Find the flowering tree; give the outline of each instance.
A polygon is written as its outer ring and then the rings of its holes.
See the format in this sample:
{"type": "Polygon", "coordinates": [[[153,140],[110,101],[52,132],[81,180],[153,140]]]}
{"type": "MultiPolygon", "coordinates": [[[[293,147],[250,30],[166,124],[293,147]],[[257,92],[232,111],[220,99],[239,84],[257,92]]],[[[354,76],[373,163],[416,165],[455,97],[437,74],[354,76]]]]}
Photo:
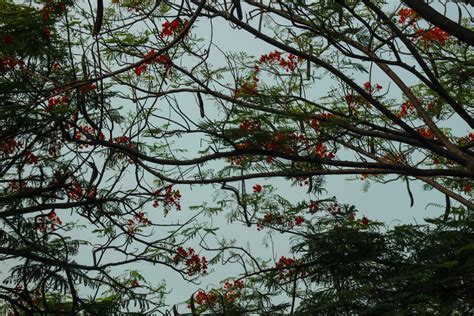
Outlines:
{"type": "Polygon", "coordinates": [[[441,14],[432,20],[425,12],[442,12],[442,2],[420,7],[412,0],[404,6],[377,0],[278,1],[114,1],[108,6],[101,0],[84,6],[73,1],[51,0],[21,4],[0,0],[0,74],[1,161],[0,232],[0,257],[11,269],[0,288],[0,296],[14,313],[43,312],[120,312],[135,304],[144,313],[168,310],[165,285],[150,282],[136,266],[145,264],[194,282],[202,281],[220,261],[233,260],[243,268],[217,286],[205,286],[183,299],[192,313],[308,312],[377,313],[396,310],[418,312],[472,311],[473,263],[473,202],[471,192],[474,174],[472,85],[473,81],[472,28],[465,17],[470,9],[460,2],[447,8],[458,22],[441,14]],[[392,228],[357,214],[357,209],[325,195],[324,178],[331,175],[347,175],[366,182],[405,182],[412,206],[414,198],[409,185],[416,181],[446,197],[445,214],[422,225],[402,225],[392,228]],[[211,221],[221,215],[255,233],[282,232],[289,239],[292,251],[272,259],[257,257],[240,243],[227,241],[211,221]],[[255,57],[245,52],[224,51],[226,44],[214,39],[215,25],[247,34],[257,45],[271,48],[255,57]],[[219,193],[216,202],[183,208],[181,203],[183,188],[206,185],[219,193]],[[305,199],[294,201],[270,184],[279,177],[305,191],[305,199]]]}

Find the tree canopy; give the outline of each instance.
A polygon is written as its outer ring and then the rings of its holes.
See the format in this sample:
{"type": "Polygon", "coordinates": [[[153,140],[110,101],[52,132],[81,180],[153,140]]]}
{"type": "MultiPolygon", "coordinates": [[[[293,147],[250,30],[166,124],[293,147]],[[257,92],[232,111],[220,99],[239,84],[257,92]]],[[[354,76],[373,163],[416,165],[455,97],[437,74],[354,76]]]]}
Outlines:
{"type": "Polygon", "coordinates": [[[463,2],[362,0],[182,1],[122,0],[77,2],[72,0],[0,1],[0,262],[9,272],[1,275],[0,294],[11,314],[135,312],[139,313],[298,314],[353,314],[473,312],[474,304],[474,202],[471,191],[474,184],[474,71],[472,5],[463,2]],[[405,188],[412,207],[416,198],[410,186],[419,185],[443,197],[442,215],[435,214],[422,223],[393,225],[372,220],[354,205],[337,201],[338,193],[325,190],[326,178],[338,175],[367,184],[395,182],[405,188]],[[183,294],[181,307],[166,300],[170,284],[149,281],[145,269],[201,286],[198,291],[183,294]],[[288,242],[289,252],[279,247],[269,258],[245,245],[244,235],[257,236],[267,243],[277,232],[288,242]],[[219,284],[205,282],[223,263],[236,265],[219,284]],[[240,227],[243,240],[227,238],[225,220],[240,227]]]}

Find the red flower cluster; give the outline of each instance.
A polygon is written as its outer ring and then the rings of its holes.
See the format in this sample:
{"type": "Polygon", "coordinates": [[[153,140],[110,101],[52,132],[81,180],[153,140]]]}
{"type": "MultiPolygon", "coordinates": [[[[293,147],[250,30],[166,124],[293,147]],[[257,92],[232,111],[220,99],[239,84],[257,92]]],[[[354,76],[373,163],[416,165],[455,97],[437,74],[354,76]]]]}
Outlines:
{"type": "Polygon", "coordinates": [[[177,18],[170,22],[169,21],[165,21],[162,25],[163,29],[160,35],[160,37],[164,38],[162,37],[172,36],[176,30],[181,24],[181,23],[180,19],[177,18]]]}
{"type": "Polygon", "coordinates": [[[129,234],[133,235],[138,227],[138,225],[147,226],[151,225],[151,221],[147,218],[143,212],[139,212],[138,214],[133,217],[135,218],[129,219],[128,218],[127,225],[127,230],[129,234]]]}
{"type": "Polygon", "coordinates": [[[120,136],[112,139],[112,141],[118,144],[125,145],[126,145],[127,148],[131,149],[135,149],[135,146],[130,140],[127,136],[120,136]]]}
{"type": "Polygon", "coordinates": [[[408,25],[412,27],[415,31],[413,38],[415,42],[417,41],[423,43],[421,44],[425,47],[431,46],[434,42],[441,46],[445,46],[450,38],[450,34],[437,27],[435,27],[428,29],[423,29],[419,28],[416,22],[420,19],[420,16],[413,10],[409,8],[403,8],[398,11],[399,19],[399,23],[403,24],[408,21],[408,25]]]}
{"type": "Polygon", "coordinates": [[[8,45],[13,43],[13,36],[9,35],[11,34],[6,34],[5,36],[4,34],[3,40],[4,44],[8,45]]]}
{"type": "Polygon", "coordinates": [[[67,94],[62,95],[64,96],[56,97],[52,97],[48,99],[48,104],[46,109],[44,110],[47,112],[51,112],[61,107],[62,107],[66,106],[69,102],[69,95],[67,94]]]}
{"type": "Polygon", "coordinates": [[[335,214],[340,212],[341,210],[341,208],[337,202],[334,202],[333,204],[327,207],[326,211],[332,214],[335,214]]]}
{"type": "Polygon", "coordinates": [[[60,152],[60,150],[63,146],[58,136],[54,134],[52,134],[49,145],[48,149],[48,153],[53,159],[57,159],[60,152]]]}
{"type": "Polygon", "coordinates": [[[163,29],[160,35],[161,38],[172,36],[179,30],[181,26],[184,26],[189,22],[185,19],[183,23],[179,18],[177,18],[170,22],[166,20],[162,25],[163,29]]]}
{"type": "Polygon", "coordinates": [[[291,266],[295,264],[295,260],[290,258],[286,258],[285,256],[281,256],[279,260],[276,265],[276,268],[279,269],[286,267],[287,267],[291,266]]]}
{"type": "MultiPolygon", "coordinates": [[[[242,291],[245,287],[244,282],[240,280],[235,280],[229,279],[224,283],[222,291],[223,295],[224,304],[232,304],[242,295],[242,291]]],[[[219,298],[219,294],[218,290],[213,289],[206,294],[205,290],[200,290],[195,294],[193,298],[196,305],[200,308],[202,312],[208,308],[214,306],[217,302],[219,298]]],[[[191,304],[189,303],[187,307],[191,309],[191,304]]]]}
{"type": "Polygon", "coordinates": [[[81,185],[78,181],[74,180],[66,190],[66,192],[68,196],[71,200],[77,200],[75,201],[81,200],[84,195],[84,191],[81,185]]]}
{"type": "Polygon", "coordinates": [[[261,193],[263,188],[262,187],[260,184],[257,184],[253,186],[253,192],[259,194],[257,193],[261,193]]]}
{"type": "Polygon", "coordinates": [[[81,86],[80,89],[83,94],[84,95],[88,94],[91,91],[96,89],[97,87],[95,83],[88,83],[88,84],[81,86]]]}
{"type": "Polygon", "coordinates": [[[383,87],[378,82],[375,86],[374,88],[371,83],[372,82],[365,82],[363,85],[364,88],[367,92],[372,93],[372,92],[375,87],[375,90],[380,91],[383,87]]]}
{"type": "Polygon", "coordinates": [[[78,201],[82,199],[83,198],[93,199],[95,198],[97,194],[97,190],[96,186],[92,186],[90,190],[88,191],[83,189],[81,185],[78,181],[74,179],[69,185],[66,190],[66,193],[68,197],[72,200],[78,201]]]}
{"type": "Polygon", "coordinates": [[[296,216],[295,219],[294,224],[295,226],[299,226],[303,224],[305,220],[304,217],[300,216],[296,216]]]}
{"type": "Polygon", "coordinates": [[[260,57],[259,62],[260,64],[265,63],[271,63],[279,61],[281,58],[281,53],[277,51],[273,51],[268,54],[265,54],[260,57]]]}
{"type": "Polygon", "coordinates": [[[251,121],[247,119],[244,119],[241,123],[239,127],[241,129],[247,131],[245,132],[250,132],[259,131],[261,127],[261,123],[255,120],[251,121]]]}
{"type": "Polygon", "coordinates": [[[409,101],[405,101],[401,106],[400,112],[395,115],[399,118],[403,118],[409,114],[409,113],[414,111],[414,107],[412,103],[409,101]]]}
{"type": "Polygon", "coordinates": [[[409,21],[409,25],[414,25],[419,18],[420,18],[417,13],[413,10],[409,8],[401,8],[398,13],[399,19],[399,23],[403,24],[408,21],[409,21]]]}
{"type": "MultiPolygon", "coordinates": [[[[334,152],[329,152],[325,145],[321,142],[314,143],[314,139],[307,137],[305,133],[297,132],[283,132],[281,131],[270,134],[261,132],[261,123],[255,120],[244,119],[240,124],[239,128],[249,134],[259,134],[258,136],[264,135],[267,139],[259,139],[258,143],[250,139],[243,140],[242,142],[235,145],[237,149],[246,149],[253,148],[271,151],[278,151],[287,154],[297,155],[302,151],[307,155],[315,155],[319,157],[331,159],[335,157],[334,152]]],[[[334,115],[327,113],[320,114],[320,119],[312,119],[308,122],[315,131],[319,131],[320,120],[325,120],[330,118],[334,115]]],[[[232,164],[239,165],[250,159],[240,156],[232,156],[227,158],[232,164]]],[[[273,156],[268,156],[265,160],[269,163],[273,162],[273,156]]]]}
{"type": "Polygon", "coordinates": [[[259,60],[259,64],[267,63],[268,64],[274,64],[276,63],[288,72],[294,72],[297,67],[298,63],[301,59],[302,58],[298,58],[298,60],[294,54],[290,54],[288,55],[288,59],[286,59],[282,57],[280,52],[276,51],[274,51],[267,54],[265,54],[261,56],[259,60]]]}
{"type": "Polygon", "coordinates": [[[43,233],[46,232],[46,225],[50,223],[50,227],[51,231],[55,231],[57,225],[62,225],[62,221],[61,220],[57,215],[53,209],[48,216],[43,216],[39,217],[38,222],[39,220],[38,230],[43,233]]]}
{"type": "Polygon", "coordinates": [[[28,150],[29,151],[26,151],[24,155],[25,155],[27,164],[31,164],[29,165],[36,164],[38,161],[38,159],[36,155],[32,152],[28,150]]]}
{"type": "MultiPolygon", "coordinates": [[[[164,199],[164,204],[165,208],[169,208],[170,206],[174,206],[177,210],[181,210],[181,206],[180,202],[182,197],[179,190],[173,190],[173,186],[172,185],[165,187],[165,191],[163,195],[161,190],[157,190],[154,195],[161,195],[164,199]]],[[[153,207],[158,207],[158,200],[154,200],[153,207]]]]}
{"type": "Polygon", "coordinates": [[[114,142],[120,144],[124,144],[129,143],[129,138],[126,136],[121,136],[114,138],[114,142]]]}
{"type": "Polygon", "coordinates": [[[441,46],[445,46],[450,38],[450,34],[437,27],[436,27],[426,30],[418,30],[415,35],[414,37],[415,39],[419,39],[424,47],[427,47],[435,43],[439,44],[441,46]]]}
{"type": "Polygon", "coordinates": [[[156,56],[156,52],[155,50],[151,50],[145,55],[143,59],[146,60],[141,64],[135,67],[134,71],[137,76],[141,76],[148,68],[149,65],[153,63],[157,63],[162,64],[165,68],[167,73],[172,66],[172,64],[171,60],[168,55],[164,54],[158,55],[156,56]],[[151,58],[153,56],[155,56],[156,57],[151,58]]]}
{"type": "Polygon", "coordinates": [[[280,270],[279,273],[280,278],[285,278],[290,277],[293,275],[293,271],[290,270],[292,269],[286,269],[295,266],[297,262],[294,259],[285,257],[286,256],[281,256],[275,266],[276,269],[280,270]]]}
{"type": "Polygon", "coordinates": [[[266,213],[261,221],[256,224],[257,230],[259,231],[263,230],[265,224],[269,224],[273,222],[280,224],[282,223],[282,219],[280,215],[269,212],[270,213],[266,213]]]}
{"type": "Polygon", "coordinates": [[[320,128],[320,121],[317,119],[312,119],[309,122],[309,124],[313,129],[315,132],[318,132],[320,128]]]}
{"type": "MultiPolygon", "coordinates": [[[[209,292],[208,294],[203,290],[199,290],[194,296],[194,302],[198,305],[200,306],[205,304],[206,305],[213,306],[217,300],[218,299],[218,295],[213,291],[209,292]]],[[[189,304],[188,308],[191,308],[191,305],[189,304]]]]}
{"type": "Polygon", "coordinates": [[[287,221],[287,219],[284,219],[280,214],[276,214],[271,212],[267,212],[264,216],[256,225],[258,231],[264,230],[263,229],[266,224],[269,224],[282,225],[284,229],[287,225],[288,228],[292,228],[296,226],[300,226],[305,222],[305,218],[302,216],[297,216],[292,220],[287,221]]]}
{"type": "Polygon", "coordinates": [[[4,74],[8,72],[24,66],[25,64],[26,63],[22,60],[18,60],[14,58],[10,57],[5,57],[2,59],[0,59],[0,73],[4,74]]]}
{"type": "Polygon", "coordinates": [[[305,219],[303,216],[296,216],[294,219],[294,221],[289,221],[287,224],[289,228],[294,228],[296,226],[300,226],[304,223],[305,219]]]}
{"type": "Polygon", "coordinates": [[[470,183],[468,183],[464,186],[463,190],[467,193],[471,192],[471,188],[472,190],[470,183]]]}
{"type": "Polygon", "coordinates": [[[364,216],[363,218],[362,216],[361,223],[363,225],[368,225],[370,221],[369,220],[368,218],[364,216]]]}
{"type": "Polygon", "coordinates": [[[235,91],[235,97],[237,98],[241,96],[243,94],[251,95],[255,95],[258,94],[257,87],[257,82],[250,83],[245,81],[245,82],[242,83],[241,87],[237,88],[235,91]]]}
{"type": "Polygon", "coordinates": [[[325,145],[320,142],[318,142],[315,147],[314,150],[314,154],[321,158],[326,158],[331,159],[335,157],[335,154],[332,152],[327,152],[327,147],[326,149],[325,145]]]}
{"type": "Polygon", "coordinates": [[[22,190],[27,188],[28,184],[27,181],[23,180],[19,182],[18,182],[14,180],[9,182],[9,187],[10,191],[15,192],[22,191],[22,190]]]}
{"type": "MultiPolygon", "coordinates": [[[[84,135],[86,139],[94,139],[98,136],[99,140],[104,140],[105,136],[101,130],[96,137],[95,134],[96,136],[96,131],[93,127],[86,125],[81,125],[76,131],[74,137],[75,140],[80,141],[83,139],[82,135],[84,135]]],[[[79,148],[86,148],[90,145],[88,144],[81,144],[80,143],[79,148]]]]}
{"type": "Polygon", "coordinates": [[[205,257],[199,257],[196,253],[194,249],[190,247],[187,250],[180,246],[179,246],[173,259],[174,263],[177,264],[181,262],[185,263],[187,273],[190,277],[196,273],[200,273],[205,274],[207,273],[207,261],[205,257]]]}
{"type": "Polygon", "coordinates": [[[224,293],[223,292],[224,301],[225,303],[230,304],[236,301],[241,295],[241,291],[245,286],[242,280],[234,280],[230,279],[225,282],[223,287],[224,293]]]}
{"type": "Polygon", "coordinates": [[[353,102],[353,95],[345,95],[344,98],[347,103],[350,104],[353,102]]]}
{"type": "Polygon", "coordinates": [[[2,144],[2,148],[3,152],[5,155],[9,155],[14,153],[23,147],[23,143],[20,141],[16,141],[15,138],[8,138],[10,139],[5,139],[2,144]]]}
{"type": "Polygon", "coordinates": [[[464,146],[470,143],[470,142],[474,142],[474,132],[472,132],[467,135],[462,137],[460,137],[457,139],[457,143],[461,146],[464,146]]]}
{"type": "Polygon", "coordinates": [[[42,28],[42,32],[44,36],[44,37],[49,38],[51,35],[51,29],[47,27],[43,27],[45,28],[42,28]]]}
{"type": "Polygon", "coordinates": [[[257,87],[259,81],[258,74],[260,71],[260,67],[256,65],[255,65],[253,69],[252,75],[252,81],[246,80],[243,81],[240,87],[236,89],[234,94],[236,99],[237,98],[244,94],[250,95],[254,95],[258,94],[257,87]]]}
{"type": "Polygon", "coordinates": [[[136,220],[140,223],[144,225],[149,226],[151,223],[151,221],[147,218],[143,212],[139,212],[135,217],[135,221],[136,220]]]}
{"type": "Polygon", "coordinates": [[[432,132],[429,128],[418,128],[417,130],[419,134],[423,137],[428,138],[433,138],[434,136],[433,130],[432,132]]]}
{"type": "Polygon", "coordinates": [[[229,279],[224,283],[224,287],[222,287],[226,290],[233,289],[231,288],[236,288],[243,289],[245,286],[243,281],[241,280],[235,280],[229,279]]]}
{"type": "Polygon", "coordinates": [[[51,15],[59,15],[66,11],[66,7],[65,3],[58,2],[49,0],[45,0],[46,3],[41,10],[42,18],[44,21],[48,21],[50,19],[51,15]]]}
{"type": "Polygon", "coordinates": [[[309,213],[313,214],[317,211],[318,211],[319,206],[318,202],[314,201],[311,201],[309,205],[309,213]]]}

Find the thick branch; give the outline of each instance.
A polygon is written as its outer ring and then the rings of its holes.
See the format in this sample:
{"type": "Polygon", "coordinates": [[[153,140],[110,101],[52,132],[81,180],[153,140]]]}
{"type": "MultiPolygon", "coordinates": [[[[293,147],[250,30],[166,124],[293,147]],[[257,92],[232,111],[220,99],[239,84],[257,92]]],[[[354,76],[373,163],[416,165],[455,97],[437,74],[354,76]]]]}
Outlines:
{"type": "Polygon", "coordinates": [[[474,47],[474,32],[468,29],[453,21],[441,14],[424,1],[420,0],[403,0],[404,3],[412,9],[419,15],[426,20],[436,26],[462,41],[474,47]]]}

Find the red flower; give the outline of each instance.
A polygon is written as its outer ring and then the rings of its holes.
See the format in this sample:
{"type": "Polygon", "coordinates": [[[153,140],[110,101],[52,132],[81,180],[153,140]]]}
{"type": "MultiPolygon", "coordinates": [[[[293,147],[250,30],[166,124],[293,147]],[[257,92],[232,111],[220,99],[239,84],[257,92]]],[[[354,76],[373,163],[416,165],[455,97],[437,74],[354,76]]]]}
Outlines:
{"type": "Polygon", "coordinates": [[[47,38],[49,38],[51,35],[51,30],[49,28],[45,27],[42,30],[43,35],[47,38]]]}
{"type": "Polygon", "coordinates": [[[465,185],[464,190],[464,191],[469,193],[470,191],[471,193],[471,186],[469,183],[465,185]]]}
{"type": "Polygon", "coordinates": [[[206,293],[202,290],[199,290],[194,297],[194,300],[197,305],[201,305],[206,301],[207,297],[206,293]]]}
{"type": "Polygon", "coordinates": [[[153,63],[158,63],[164,65],[164,66],[167,71],[172,67],[172,63],[171,60],[168,55],[164,54],[163,54],[156,56],[156,50],[152,50],[145,54],[143,58],[145,61],[141,64],[135,67],[134,71],[137,76],[141,76],[141,74],[147,70],[149,65],[153,63]]]}
{"type": "Polygon", "coordinates": [[[381,86],[378,82],[376,85],[376,90],[380,91],[383,87],[382,88],[382,84],[381,86]]]}
{"type": "MultiPolygon", "coordinates": [[[[179,190],[173,190],[173,186],[169,186],[165,188],[165,192],[162,196],[164,199],[164,204],[165,208],[169,208],[171,206],[175,206],[176,210],[181,210],[181,206],[180,201],[182,196],[181,195],[179,190]]],[[[161,190],[157,190],[154,195],[159,195],[161,194],[161,190]]],[[[156,207],[158,206],[158,200],[155,200],[153,206],[156,207]]]]}
{"type": "Polygon", "coordinates": [[[296,216],[298,217],[295,217],[295,226],[299,226],[303,224],[305,220],[304,217],[300,216],[296,216]]]}
{"type": "Polygon", "coordinates": [[[137,76],[141,76],[141,74],[147,70],[147,65],[145,64],[141,64],[143,65],[136,66],[134,69],[134,71],[137,76]]]}
{"type": "Polygon", "coordinates": [[[318,132],[320,127],[320,123],[319,120],[315,119],[311,119],[309,123],[312,128],[313,128],[315,132],[318,132]]]}
{"type": "Polygon", "coordinates": [[[253,186],[253,191],[254,193],[258,193],[262,192],[262,186],[258,184],[257,184],[253,186]]]}
{"type": "Polygon", "coordinates": [[[409,8],[403,8],[398,11],[399,18],[399,23],[404,24],[408,19],[413,20],[409,23],[412,24],[414,24],[419,17],[415,11],[409,8]]]}
{"type": "Polygon", "coordinates": [[[89,93],[91,91],[96,89],[97,88],[96,84],[92,83],[90,83],[80,87],[79,89],[85,94],[89,93]]]}
{"type": "Polygon", "coordinates": [[[352,103],[353,99],[353,96],[351,95],[345,95],[344,97],[345,101],[349,104],[352,103]]]}
{"type": "Polygon", "coordinates": [[[369,220],[368,218],[364,216],[361,220],[361,224],[363,225],[367,225],[369,224],[369,220]]]}
{"type": "Polygon", "coordinates": [[[297,263],[294,259],[290,258],[286,258],[285,256],[281,256],[278,262],[276,263],[275,268],[280,271],[279,272],[280,278],[291,277],[293,273],[294,272],[290,270],[292,269],[285,269],[293,266],[297,263]]]}
{"type": "Polygon", "coordinates": [[[13,43],[13,37],[10,35],[8,34],[4,36],[3,39],[3,40],[5,44],[9,44],[13,43]]]}
{"type": "Polygon", "coordinates": [[[27,151],[26,150],[25,155],[27,159],[27,163],[30,164],[36,164],[38,161],[37,156],[33,153],[31,151],[27,151]]]}
{"type": "Polygon", "coordinates": [[[259,62],[260,64],[265,63],[273,64],[277,64],[283,68],[288,72],[290,71],[292,72],[296,69],[297,65],[297,62],[300,61],[299,57],[296,61],[295,59],[297,57],[293,54],[289,54],[288,59],[289,60],[287,60],[281,56],[281,53],[277,51],[273,51],[268,54],[265,54],[260,57],[259,62]]]}
{"type": "Polygon", "coordinates": [[[363,85],[364,89],[369,92],[373,89],[372,88],[371,82],[365,82],[363,85]]]}
{"type": "Polygon", "coordinates": [[[420,30],[415,34],[415,38],[421,38],[422,45],[426,47],[432,45],[430,44],[436,43],[440,45],[441,46],[445,46],[450,37],[450,34],[437,27],[435,27],[428,30],[420,30]]]}
{"type": "Polygon", "coordinates": [[[17,141],[13,138],[9,138],[11,139],[5,139],[2,145],[2,149],[4,153],[4,154],[8,155],[13,153],[22,147],[23,147],[23,143],[21,141],[17,141]]]}
{"type": "Polygon", "coordinates": [[[413,104],[409,101],[405,101],[401,106],[400,112],[395,115],[399,118],[402,118],[409,114],[409,112],[413,112],[413,104]]]}
{"type": "Polygon", "coordinates": [[[318,210],[318,206],[319,206],[317,202],[315,201],[311,201],[310,205],[309,206],[309,211],[312,215],[314,213],[318,210]]]}
{"type": "Polygon", "coordinates": [[[417,130],[422,137],[428,138],[432,138],[434,137],[434,133],[428,128],[418,128],[417,130]]]}
{"type": "Polygon", "coordinates": [[[190,247],[186,251],[183,247],[179,246],[177,249],[175,254],[172,260],[177,264],[182,262],[186,265],[187,269],[186,269],[189,276],[193,275],[197,272],[198,273],[207,274],[207,261],[204,256],[200,258],[196,253],[194,249],[190,247]]]}
{"type": "Polygon", "coordinates": [[[75,180],[70,184],[70,185],[67,190],[67,194],[70,199],[78,201],[79,200],[84,196],[84,192],[80,183],[75,180]]]}
{"type": "Polygon", "coordinates": [[[49,19],[50,14],[50,10],[49,7],[46,6],[41,10],[42,14],[42,18],[44,21],[48,21],[49,19]]]}
{"type": "Polygon", "coordinates": [[[172,36],[177,29],[181,24],[181,23],[180,19],[175,19],[171,22],[165,21],[162,25],[163,29],[160,35],[161,39],[162,38],[169,36],[172,36]]]}

